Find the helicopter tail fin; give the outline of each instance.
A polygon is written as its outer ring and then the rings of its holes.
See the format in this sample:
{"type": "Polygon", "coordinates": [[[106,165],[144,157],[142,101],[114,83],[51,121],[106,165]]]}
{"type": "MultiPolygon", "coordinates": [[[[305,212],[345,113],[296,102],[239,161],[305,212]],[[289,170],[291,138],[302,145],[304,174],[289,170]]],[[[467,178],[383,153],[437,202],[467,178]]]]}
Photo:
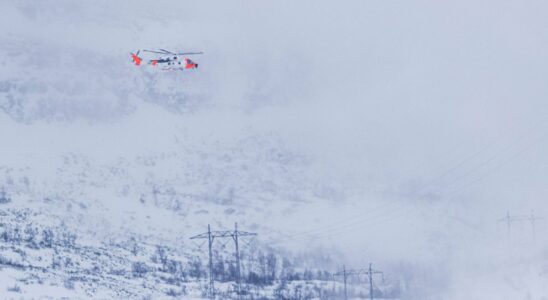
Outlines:
{"type": "Polygon", "coordinates": [[[198,66],[198,64],[187,58],[186,60],[185,58],[186,62],[185,69],[196,69],[198,66]]]}
{"type": "Polygon", "coordinates": [[[139,66],[141,64],[142,60],[143,59],[138,56],[139,52],[138,50],[137,54],[131,53],[132,59],[135,65],[139,66]]]}

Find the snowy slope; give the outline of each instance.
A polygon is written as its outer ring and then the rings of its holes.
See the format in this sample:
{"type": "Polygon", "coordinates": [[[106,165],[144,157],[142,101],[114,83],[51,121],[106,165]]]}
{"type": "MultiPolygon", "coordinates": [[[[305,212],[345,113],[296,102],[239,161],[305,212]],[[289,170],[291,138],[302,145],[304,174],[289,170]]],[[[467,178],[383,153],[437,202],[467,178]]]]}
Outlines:
{"type": "MultiPolygon", "coordinates": [[[[229,228],[237,221],[243,229],[261,232],[280,232],[275,220],[297,206],[318,198],[322,185],[310,169],[310,160],[289,148],[276,133],[253,127],[254,120],[247,118],[245,110],[258,108],[264,92],[259,85],[248,91],[224,85],[210,70],[224,66],[213,58],[205,57],[199,73],[161,73],[134,68],[129,59],[129,51],[160,42],[146,34],[161,32],[166,39],[179,30],[182,21],[175,21],[166,28],[163,19],[167,13],[154,5],[142,3],[156,14],[142,7],[120,17],[109,9],[126,9],[124,4],[102,4],[2,2],[2,28],[11,28],[0,35],[0,122],[2,145],[0,167],[0,184],[3,197],[1,227],[2,295],[41,296],[80,298],[201,297],[203,288],[187,268],[191,260],[204,253],[187,239],[203,231],[209,222],[216,230],[229,228]],[[168,249],[170,270],[154,256],[158,249],[168,249]],[[219,102],[230,97],[253,97],[255,103],[219,102]],[[236,112],[226,109],[227,105],[239,107],[236,112]],[[221,89],[224,96],[215,98],[221,89]]],[[[191,34],[188,39],[200,47],[208,45],[191,34]]],[[[168,45],[164,39],[163,47],[181,47],[180,42],[168,45]]],[[[240,68],[231,62],[231,68],[240,68]]]]}
{"type": "MultiPolygon", "coordinates": [[[[360,4],[320,6],[315,3],[214,3],[159,1],[26,1],[0,0],[0,252],[0,298],[17,297],[120,299],[202,298],[206,290],[204,246],[190,242],[189,237],[204,232],[210,223],[215,230],[230,229],[236,221],[242,229],[259,233],[253,252],[276,253],[281,270],[283,257],[295,264],[294,269],[304,274],[306,269],[337,271],[345,261],[363,265],[372,260],[381,262],[388,279],[381,287],[392,299],[401,294],[408,299],[485,299],[544,299],[547,262],[543,238],[525,254],[517,251],[501,257],[501,236],[488,221],[471,222],[485,217],[480,209],[489,207],[491,216],[506,208],[484,204],[443,202],[437,193],[422,195],[415,184],[426,180],[437,158],[444,165],[452,146],[467,141],[476,146],[493,132],[468,138],[486,119],[476,108],[476,97],[466,107],[458,96],[447,100],[445,90],[457,75],[438,74],[448,55],[424,51],[409,40],[431,39],[415,32],[429,31],[395,24],[385,29],[384,16],[399,20],[402,13],[388,12],[384,6],[367,7],[367,15],[345,15],[360,4]],[[145,47],[206,52],[195,59],[201,66],[196,72],[160,72],[132,65],[129,53],[145,47]],[[363,32],[359,19],[378,20],[386,31],[363,32]],[[438,132],[428,130],[464,116],[465,124],[448,125],[438,132]],[[417,71],[423,60],[436,62],[417,71]],[[424,115],[412,115],[414,109],[424,110],[424,115]],[[403,53],[384,50],[407,49],[403,53]]],[[[254,287],[256,294],[275,299],[287,291],[289,298],[328,292],[341,296],[341,283],[317,278],[254,287]]],[[[353,294],[364,296],[369,292],[363,281],[352,282],[353,294]]],[[[232,280],[219,283],[219,292],[234,292],[232,280]]],[[[253,272],[255,259],[252,254],[243,269],[253,272]]],[[[462,84],[472,91],[477,84],[473,76],[462,84]]],[[[230,245],[225,247],[223,260],[232,261],[230,245]]],[[[460,31],[447,34],[443,31],[433,33],[453,39],[460,31]]],[[[455,65],[468,60],[465,54],[455,57],[455,65]]],[[[460,49],[460,45],[447,44],[443,47],[460,49]]]]}

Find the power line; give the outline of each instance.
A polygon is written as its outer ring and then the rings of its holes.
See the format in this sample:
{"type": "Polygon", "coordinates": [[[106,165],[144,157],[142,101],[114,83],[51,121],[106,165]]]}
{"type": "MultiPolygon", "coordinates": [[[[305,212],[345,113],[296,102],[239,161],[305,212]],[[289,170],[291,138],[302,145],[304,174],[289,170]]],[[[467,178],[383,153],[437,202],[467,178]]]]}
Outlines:
{"type": "Polygon", "coordinates": [[[378,215],[377,218],[364,219],[354,223],[341,228],[323,231],[322,234],[310,237],[309,240],[313,240],[325,237],[329,237],[343,233],[351,232],[365,228],[363,227],[371,228],[375,225],[378,225],[386,222],[387,221],[395,220],[396,216],[400,216],[401,214],[405,212],[401,207],[396,207],[396,208],[383,215],[378,215]],[[386,218],[386,216],[393,217],[391,218],[386,218]],[[360,225],[359,227],[354,225],[360,225]]]}
{"type": "Polygon", "coordinates": [[[367,219],[369,213],[374,215],[371,217],[375,217],[382,216],[386,211],[381,210],[385,208],[390,208],[389,205],[393,208],[397,207],[392,203],[391,203],[387,205],[386,204],[380,205],[372,209],[365,212],[358,216],[351,217],[336,223],[332,223],[331,226],[324,228],[318,228],[289,235],[286,235],[285,238],[291,239],[303,235],[308,235],[318,233],[324,233],[327,231],[348,228],[348,226],[356,225],[361,223],[367,219]],[[372,214],[376,212],[378,214],[372,214]]]}
{"type": "MultiPolygon", "coordinates": [[[[355,216],[344,219],[330,224],[326,226],[316,228],[312,230],[297,233],[284,237],[291,239],[297,236],[314,234],[315,233],[325,233],[331,231],[340,231],[349,228],[356,227],[360,225],[364,225],[369,219],[367,218],[367,214],[371,214],[379,211],[382,215],[387,212],[383,210],[389,209],[391,213],[397,211],[403,212],[404,207],[400,206],[395,206],[392,202],[388,204],[382,204],[368,211],[355,216]]],[[[377,214],[375,217],[379,217],[377,214]]]]}
{"type": "MultiPolygon", "coordinates": [[[[368,221],[367,215],[390,207],[394,203],[382,204],[368,211],[355,216],[343,219],[322,227],[318,227],[312,230],[299,232],[285,237],[291,239],[297,236],[308,235],[320,233],[324,236],[331,236],[335,234],[324,234],[330,232],[343,232],[348,228],[355,228],[363,225],[368,221]]],[[[527,137],[523,135],[509,143],[500,154],[496,154],[481,162],[473,168],[468,170],[465,174],[458,177],[452,182],[454,183],[462,180],[498,159],[505,156],[505,153],[512,149],[527,137]]],[[[494,143],[490,143],[485,146],[471,155],[467,156],[456,164],[445,171],[439,176],[430,181],[418,191],[423,191],[438,180],[443,178],[452,173],[487,150],[494,143]]],[[[520,155],[532,146],[538,141],[533,142],[521,148],[513,155],[486,172],[484,172],[482,177],[466,184],[458,186],[461,187],[466,187],[484,178],[497,169],[500,168],[520,155]]],[[[397,212],[397,215],[401,214],[404,207],[401,206],[393,208],[391,212],[397,212]]],[[[317,236],[310,239],[316,239],[322,236],[317,236]]],[[[454,192],[461,191],[458,187],[454,192]]],[[[537,124],[547,120],[540,120],[537,124]]],[[[456,218],[461,224],[462,220],[456,218]]],[[[496,141],[497,144],[502,139],[496,141]]],[[[449,220],[453,220],[451,217],[449,220]]]]}
{"type": "MultiPolygon", "coordinates": [[[[478,151],[469,156],[465,158],[454,166],[450,168],[444,172],[439,176],[430,181],[427,185],[418,191],[423,191],[429,185],[446,176],[462,166],[467,162],[472,160],[477,157],[484,152],[490,147],[495,144],[497,144],[503,140],[504,136],[501,136],[491,143],[489,143],[478,151]]],[[[488,159],[482,162],[464,175],[457,178],[457,180],[453,180],[453,182],[458,181],[466,177],[477,170],[486,165],[497,158],[498,154],[495,154],[488,159]]],[[[518,145],[523,141],[527,139],[531,135],[527,134],[521,134],[518,138],[511,140],[509,144],[506,145],[501,153],[511,149],[513,146],[518,145]]],[[[540,125],[548,120],[548,119],[543,119],[535,121],[531,128],[536,128],[540,125]]]]}
{"type": "Polygon", "coordinates": [[[455,189],[453,189],[447,197],[451,197],[456,196],[459,192],[468,187],[484,179],[491,174],[511,162],[522,154],[524,153],[548,135],[548,134],[544,133],[539,138],[532,141],[523,147],[521,147],[512,155],[508,157],[504,160],[493,166],[486,171],[481,174],[481,176],[476,178],[476,179],[460,185],[455,189]]]}
{"type": "Polygon", "coordinates": [[[270,242],[269,245],[280,244],[288,240],[295,240],[297,239],[301,241],[310,241],[341,234],[358,230],[364,227],[372,228],[374,224],[375,225],[381,224],[395,219],[396,218],[386,218],[386,216],[396,216],[400,215],[406,211],[401,207],[394,206],[394,209],[377,215],[372,218],[365,218],[361,220],[358,220],[352,223],[336,227],[316,231],[313,233],[307,232],[308,237],[302,238],[304,237],[291,236],[285,237],[283,241],[274,242],[270,242]],[[315,233],[317,235],[310,236],[315,233]]]}

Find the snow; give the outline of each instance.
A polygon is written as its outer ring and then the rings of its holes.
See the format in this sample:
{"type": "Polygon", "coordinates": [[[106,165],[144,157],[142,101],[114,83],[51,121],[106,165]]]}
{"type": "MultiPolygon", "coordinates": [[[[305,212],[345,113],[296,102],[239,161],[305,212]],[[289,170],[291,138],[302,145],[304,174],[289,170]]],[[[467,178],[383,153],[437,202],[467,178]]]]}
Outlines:
{"type": "MultiPolygon", "coordinates": [[[[206,251],[188,239],[205,231],[209,223],[214,230],[230,230],[236,221],[242,230],[259,233],[253,247],[302,264],[294,268],[337,271],[341,264],[365,265],[374,260],[390,279],[382,289],[400,292],[409,299],[543,299],[548,297],[545,225],[539,224],[536,243],[531,242],[528,228],[514,227],[510,240],[494,228],[495,218],[509,208],[530,210],[529,205],[546,214],[545,143],[539,142],[531,152],[515,152],[514,142],[534,140],[541,125],[529,121],[545,117],[545,42],[540,31],[546,19],[541,9],[526,8],[527,4],[506,3],[495,12],[475,3],[433,5],[421,10],[408,3],[330,3],[264,2],[212,3],[160,1],[7,1],[0,1],[0,191],[10,199],[0,203],[0,293],[3,298],[107,299],[116,298],[170,298],[202,299],[207,279],[189,275],[190,263],[197,258],[206,266],[206,251]],[[129,52],[159,45],[162,49],[203,50],[205,54],[195,58],[201,68],[187,72],[160,72],[132,65],[129,52]],[[449,161],[469,152],[478,154],[461,166],[466,168],[423,187],[449,161]],[[474,194],[461,191],[521,156],[528,158],[482,184],[474,194]],[[169,262],[159,262],[157,251],[165,248],[169,262]],[[502,139],[485,147],[482,143],[500,135],[502,139]]],[[[299,279],[287,282],[287,293],[341,288],[341,282],[299,279]]],[[[254,288],[255,294],[273,298],[278,282],[254,288]]],[[[231,246],[214,245],[228,263],[232,260],[231,246]]],[[[234,291],[234,281],[217,282],[219,293],[234,291]]],[[[353,289],[368,294],[367,285],[352,282],[353,289]]]]}

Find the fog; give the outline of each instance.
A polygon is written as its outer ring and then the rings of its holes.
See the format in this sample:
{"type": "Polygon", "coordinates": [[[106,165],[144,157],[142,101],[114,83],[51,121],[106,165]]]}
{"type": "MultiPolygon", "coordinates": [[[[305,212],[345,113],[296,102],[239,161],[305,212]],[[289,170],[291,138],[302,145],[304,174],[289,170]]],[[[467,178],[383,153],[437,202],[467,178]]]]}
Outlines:
{"type": "MultiPolygon", "coordinates": [[[[343,263],[363,266],[372,261],[387,273],[408,272],[417,279],[415,299],[547,299],[546,219],[537,221],[534,230],[528,222],[514,223],[509,230],[502,220],[508,212],[514,216],[548,217],[548,126],[548,84],[548,3],[541,1],[462,1],[453,3],[430,1],[233,1],[229,2],[191,1],[1,1],[0,6],[0,110],[1,166],[28,169],[49,181],[57,166],[53,159],[73,151],[106,165],[124,157],[189,149],[208,151],[236,143],[244,153],[246,148],[235,142],[256,135],[298,157],[298,167],[290,165],[280,174],[297,185],[291,193],[299,205],[272,206],[272,217],[262,220],[264,228],[276,232],[265,241],[297,251],[312,247],[333,247],[345,255],[343,263]],[[131,65],[129,53],[147,47],[206,52],[194,58],[201,66],[193,73],[177,74],[144,71],[131,65]]],[[[277,179],[279,174],[270,172],[267,165],[258,165],[259,171],[277,179]]],[[[289,201],[270,194],[268,201],[289,201]]],[[[216,219],[230,227],[234,219],[216,219]]],[[[250,209],[240,217],[244,219],[254,214],[250,209]]]]}

